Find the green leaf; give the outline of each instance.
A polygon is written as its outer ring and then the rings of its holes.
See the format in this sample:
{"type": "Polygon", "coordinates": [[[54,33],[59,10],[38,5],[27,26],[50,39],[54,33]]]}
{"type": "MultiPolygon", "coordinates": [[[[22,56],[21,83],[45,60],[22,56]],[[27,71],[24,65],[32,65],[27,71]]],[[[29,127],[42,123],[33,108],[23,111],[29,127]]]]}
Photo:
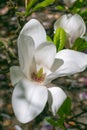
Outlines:
{"type": "Polygon", "coordinates": [[[64,124],[65,119],[63,118],[54,119],[50,117],[47,117],[46,120],[48,123],[55,127],[63,128],[62,129],[62,130],[66,130],[64,124]]]}
{"type": "Polygon", "coordinates": [[[32,10],[35,11],[39,9],[43,8],[53,3],[55,0],[45,0],[41,2],[36,5],[32,10]]]}
{"type": "Polygon", "coordinates": [[[60,11],[64,11],[65,9],[65,7],[60,5],[59,5],[55,7],[57,8],[55,9],[58,9],[60,11]]]}
{"type": "Polygon", "coordinates": [[[80,14],[82,17],[87,15],[87,10],[85,10],[80,13],[80,14]]]}
{"type": "Polygon", "coordinates": [[[87,41],[84,40],[86,39],[79,38],[77,39],[76,39],[71,49],[78,51],[80,51],[87,50],[87,41]]]}
{"type": "Polygon", "coordinates": [[[62,130],[66,130],[64,124],[66,117],[70,114],[71,110],[71,100],[68,96],[62,105],[59,109],[57,113],[58,115],[57,114],[56,118],[52,118],[50,117],[45,119],[51,124],[51,125],[55,127],[58,126],[60,128],[62,128],[62,130]]]}
{"type": "Polygon", "coordinates": [[[66,34],[63,28],[58,28],[55,33],[54,36],[54,37],[53,41],[56,46],[57,50],[58,51],[62,50],[64,47],[66,40],[66,34]]]}
{"type": "Polygon", "coordinates": [[[29,11],[32,7],[32,5],[33,7],[35,3],[39,1],[37,0],[29,0],[29,2],[27,6],[27,9],[25,10],[29,11]]]}
{"type": "Polygon", "coordinates": [[[47,35],[47,41],[53,42],[50,36],[47,35]]]}
{"type": "Polygon", "coordinates": [[[67,98],[59,109],[58,111],[58,115],[61,117],[64,117],[70,114],[71,110],[71,100],[68,96],[67,98]]]}
{"type": "Polygon", "coordinates": [[[62,130],[66,130],[65,125],[64,127],[64,123],[65,119],[63,118],[59,118],[58,121],[58,125],[62,130]]]}
{"type": "Polygon", "coordinates": [[[58,122],[56,121],[55,120],[55,119],[50,118],[52,117],[48,117],[46,118],[47,122],[48,122],[53,126],[55,127],[58,126],[58,122]]]}

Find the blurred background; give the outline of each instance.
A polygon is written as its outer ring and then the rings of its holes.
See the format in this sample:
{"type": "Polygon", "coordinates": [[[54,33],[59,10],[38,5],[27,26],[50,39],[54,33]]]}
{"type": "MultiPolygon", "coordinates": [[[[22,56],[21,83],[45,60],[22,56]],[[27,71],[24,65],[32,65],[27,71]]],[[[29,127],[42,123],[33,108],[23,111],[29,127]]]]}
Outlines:
{"type": "MultiPolygon", "coordinates": [[[[60,0],[56,0],[50,4],[50,5],[43,8],[39,7],[36,11],[34,7],[38,4],[44,0],[38,0],[27,10],[26,11],[27,2],[29,6],[29,0],[0,0],[0,130],[30,130],[30,126],[27,122],[27,124],[22,124],[18,122],[13,112],[12,106],[11,103],[12,92],[14,88],[11,83],[10,78],[9,72],[9,68],[14,65],[18,65],[19,64],[17,50],[17,38],[20,31],[23,26],[28,20],[32,18],[36,18],[42,23],[46,30],[48,35],[53,36],[53,25],[56,20],[63,14],[68,13],[76,13],[80,14],[83,18],[86,24],[87,24],[87,0],[83,1],[84,0],[77,0],[76,3],[75,3],[71,5],[66,3],[66,1],[60,0]],[[23,14],[27,14],[26,16],[23,14]]],[[[62,78],[58,78],[52,82],[56,84],[64,89],[69,97],[71,98],[72,102],[72,114],[75,116],[72,121],[67,121],[69,122],[65,123],[66,130],[87,130],[87,70],[84,71],[84,72],[76,74],[72,76],[62,78]]],[[[43,120],[43,114],[41,118],[40,116],[34,123],[33,128],[35,130],[53,130],[53,127],[49,124],[43,120]]],[[[58,128],[57,128],[57,130],[63,130],[58,128]]],[[[45,115],[48,116],[48,115],[49,114],[45,115]]]]}

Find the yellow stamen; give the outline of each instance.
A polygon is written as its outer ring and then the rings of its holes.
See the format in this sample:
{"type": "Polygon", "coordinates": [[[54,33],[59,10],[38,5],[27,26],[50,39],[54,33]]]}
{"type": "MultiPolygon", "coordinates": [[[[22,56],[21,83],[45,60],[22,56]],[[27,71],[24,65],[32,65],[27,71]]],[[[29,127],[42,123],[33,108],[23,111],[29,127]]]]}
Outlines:
{"type": "Polygon", "coordinates": [[[37,82],[43,82],[45,78],[46,74],[44,73],[43,72],[43,68],[40,68],[38,72],[36,73],[33,72],[32,75],[32,79],[37,82]]]}
{"type": "Polygon", "coordinates": [[[36,73],[37,78],[41,78],[43,74],[43,68],[39,68],[41,69],[37,72],[37,75],[36,73]]]}

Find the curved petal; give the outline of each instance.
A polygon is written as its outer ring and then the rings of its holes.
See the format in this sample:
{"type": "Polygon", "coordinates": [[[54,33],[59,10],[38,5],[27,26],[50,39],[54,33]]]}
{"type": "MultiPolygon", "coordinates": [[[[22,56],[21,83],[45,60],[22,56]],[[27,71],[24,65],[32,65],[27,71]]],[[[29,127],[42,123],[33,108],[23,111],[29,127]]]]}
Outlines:
{"type": "Polygon", "coordinates": [[[59,18],[54,24],[54,30],[55,30],[60,27],[62,27],[66,32],[66,26],[68,26],[69,19],[67,18],[73,16],[70,14],[68,15],[64,15],[59,18]]]}
{"type": "Polygon", "coordinates": [[[36,50],[35,54],[35,58],[37,65],[41,66],[39,67],[47,68],[49,71],[51,67],[54,61],[54,60],[56,53],[56,48],[53,44],[53,43],[46,42],[46,43],[40,45],[36,50]]]}
{"type": "Polygon", "coordinates": [[[26,123],[31,121],[32,120],[42,112],[46,104],[48,97],[48,92],[46,87],[32,82],[27,81],[29,80],[24,79],[23,80],[18,83],[20,84],[17,84],[13,92],[12,99],[12,104],[14,112],[18,120],[22,123],[26,123]]]}
{"type": "Polygon", "coordinates": [[[68,30],[70,31],[68,32],[71,36],[71,44],[76,38],[81,37],[85,34],[86,30],[86,26],[81,16],[77,14],[76,14],[72,16],[68,24],[67,29],[68,30]],[[74,25],[74,26],[73,27],[73,25],[74,25]],[[73,39],[74,39],[74,40],[73,41],[73,39]]]}
{"type": "Polygon", "coordinates": [[[46,33],[44,28],[40,23],[39,21],[35,19],[31,19],[30,21],[25,24],[21,32],[20,31],[20,35],[23,34],[29,36],[31,36],[33,39],[35,43],[35,47],[36,47],[41,44],[41,43],[46,41],[46,33]]]}
{"type": "Polygon", "coordinates": [[[59,28],[57,27],[62,27],[70,36],[70,42],[73,43],[76,38],[81,37],[85,34],[86,30],[86,26],[81,16],[77,14],[73,15],[69,14],[67,15],[63,15],[61,18],[60,16],[60,20],[59,18],[54,25],[54,29],[59,28]]]}
{"type": "Polygon", "coordinates": [[[67,96],[66,95],[62,89],[58,87],[54,87],[54,85],[52,88],[48,88],[49,92],[50,92],[48,100],[48,102],[50,106],[53,113],[54,116],[58,110],[63,103],[67,96]]]}
{"type": "Polygon", "coordinates": [[[53,81],[52,80],[59,77],[71,75],[75,73],[83,71],[87,66],[87,54],[85,54],[81,52],[79,52],[72,50],[64,49],[66,50],[63,50],[57,53],[56,58],[60,59],[64,61],[64,64],[59,67],[58,70],[57,70],[53,73],[47,76],[49,77],[46,78],[47,82],[53,81]]]}
{"type": "Polygon", "coordinates": [[[30,78],[30,76],[33,70],[34,72],[36,68],[35,68],[34,53],[35,49],[34,46],[34,42],[32,38],[28,36],[21,34],[23,35],[20,35],[19,39],[18,37],[18,50],[20,65],[22,70],[27,77],[28,78],[30,78]]]}
{"type": "Polygon", "coordinates": [[[24,76],[20,68],[21,67],[15,66],[14,66],[10,68],[10,76],[12,84],[13,85],[14,85],[19,82],[23,77],[24,79],[24,76]]]}

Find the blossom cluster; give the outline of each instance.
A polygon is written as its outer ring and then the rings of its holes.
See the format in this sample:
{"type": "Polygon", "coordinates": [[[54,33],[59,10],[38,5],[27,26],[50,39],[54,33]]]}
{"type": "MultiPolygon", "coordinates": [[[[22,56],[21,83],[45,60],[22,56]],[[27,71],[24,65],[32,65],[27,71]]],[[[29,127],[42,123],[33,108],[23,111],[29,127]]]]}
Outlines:
{"type": "MultiPolygon", "coordinates": [[[[52,84],[52,80],[53,80],[59,77],[71,75],[84,70],[87,66],[87,54],[86,54],[82,52],[78,52],[74,50],[68,49],[64,49],[58,52],[56,52],[56,48],[53,42],[51,42],[47,41],[46,31],[42,25],[39,21],[35,19],[31,19],[25,24],[18,37],[17,43],[18,47],[19,65],[20,66],[12,66],[10,69],[10,73],[12,85],[15,86],[12,96],[12,104],[14,112],[18,120],[22,123],[26,123],[31,121],[39,115],[44,109],[47,103],[49,104],[49,110],[54,114],[52,115],[56,115],[56,113],[67,97],[66,93],[59,87],[52,84]]],[[[59,27],[61,27],[66,31],[68,41],[69,43],[71,47],[76,38],[81,37],[85,34],[86,30],[86,27],[84,22],[82,18],[77,14],[73,15],[69,14],[70,15],[64,15],[57,20],[54,25],[54,30],[55,30],[59,27]]]]}

